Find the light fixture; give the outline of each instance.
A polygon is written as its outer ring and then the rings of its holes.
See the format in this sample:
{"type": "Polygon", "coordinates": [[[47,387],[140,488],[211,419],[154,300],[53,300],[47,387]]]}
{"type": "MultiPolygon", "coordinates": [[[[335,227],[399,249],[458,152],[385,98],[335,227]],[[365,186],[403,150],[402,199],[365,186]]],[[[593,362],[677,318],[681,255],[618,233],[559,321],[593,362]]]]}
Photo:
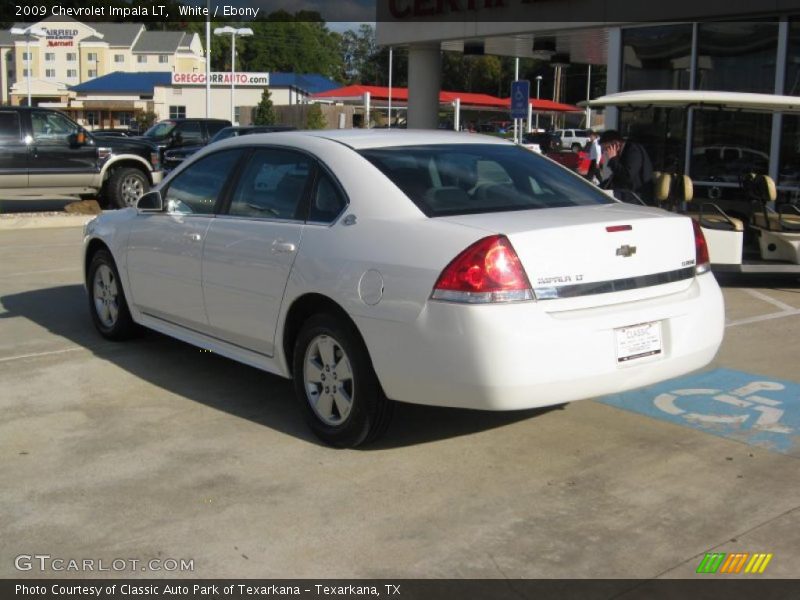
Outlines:
{"type": "Polygon", "coordinates": [[[540,60],[549,60],[556,52],[556,44],[554,39],[545,37],[541,38],[534,38],[531,57],[540,60]]]}
{"type": "Polygon", "coordinates": [[[214,35],[231,35],[231,120],[232,125],[236,125],[235,118],[235,104],[234,100],[235,92],[235,42],[236,36],[252,36],[254,31],[250,28],[236,28],[229,26],[214,28],[214,35]]]}
{"type": "Polygon", "coordinates": [[[567,53],[556,53],[551,57],[550,63],[552,67],[560,67],[564,68],[569,66],[571,63],[571,56],[567,53]]]}

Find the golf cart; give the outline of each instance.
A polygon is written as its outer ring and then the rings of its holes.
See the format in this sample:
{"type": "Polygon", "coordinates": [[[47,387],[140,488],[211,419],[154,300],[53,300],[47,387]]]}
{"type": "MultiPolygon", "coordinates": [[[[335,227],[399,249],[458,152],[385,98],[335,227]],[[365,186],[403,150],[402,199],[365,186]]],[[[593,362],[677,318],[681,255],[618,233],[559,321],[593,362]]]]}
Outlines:
{"type": "MultiPolygon", "coordinates": [[[[708,245],[712,269],[719,272],[800,274],[800,208],[796,203],[796,196],[780,202],[774,180],[767,174],[768,156],[744,148],[715,145],[701,148],[703,158],[714,164],[714,176],[702,178],[713,183],[699,195],[690,177],[682,173],[676,159],[664,170],[654,173],[654,202],[662,208],[686,214],[700,224],[708,245]]],[[[596,109],[615,107],[621,110],[675,109],[684,113],[689,109],[715,111],[740,111],[772,114],[779,113],[800,115],[800,97],[749,93],[667,90],[649,90],[610,94],[591,101],[587,105],[596,109]]],[[[693,149],[693,159],[699,149],[693,149]]]]}

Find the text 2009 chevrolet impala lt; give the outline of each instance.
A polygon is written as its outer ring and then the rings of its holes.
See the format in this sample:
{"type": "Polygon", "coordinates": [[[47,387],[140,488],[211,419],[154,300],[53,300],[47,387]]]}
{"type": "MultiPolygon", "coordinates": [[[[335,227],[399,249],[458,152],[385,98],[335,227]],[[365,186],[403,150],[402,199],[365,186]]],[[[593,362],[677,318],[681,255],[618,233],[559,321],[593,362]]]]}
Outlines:
{"type": "Polygon", "coordinates": [[[87,225],[85,233],[85,270],[91,315],[101,335],[121,340],[138,324],[294,381],[296,394],[314,433],[335,446],[354,446],[379,437],[388,425],[394,401],[489,410],[511,410],[552,405],[651,384],[702,367],[713,359],[723,335],[723,300],[709,267],[705,239],[689,218],[652,208],[619,203],[553,162],[499,139],[458,133],[354,130],[254,135],[213,144],[189,160],[133,208],[103,214],[87,225]]]}

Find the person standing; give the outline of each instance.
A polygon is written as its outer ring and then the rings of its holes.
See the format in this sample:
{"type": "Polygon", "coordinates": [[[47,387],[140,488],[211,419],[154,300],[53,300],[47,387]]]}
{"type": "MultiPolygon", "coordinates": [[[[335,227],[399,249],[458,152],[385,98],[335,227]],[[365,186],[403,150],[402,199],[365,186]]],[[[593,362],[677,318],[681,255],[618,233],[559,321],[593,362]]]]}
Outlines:
{"type": "Polygon", "coordinates": [[[590,163],[587,173],[586,178],[593,183],[598,184],[602,181],[602,177],[600,167],[602,155],[602,151],[600,145],[597,132],[590,130],[589,132],[588,151],[590,163]]]}
{"type": "Polygon", "coordinates": [[[622,193],[632,192],[639,196],[645,203],[652,204],[653,198],[653,170],[652,163],[646,151],[642,145],[623,138],[618,130],[607,130],[599,137],[599,143],[608,168],[612,172],[610,177],[602,186],[622,193]]]}

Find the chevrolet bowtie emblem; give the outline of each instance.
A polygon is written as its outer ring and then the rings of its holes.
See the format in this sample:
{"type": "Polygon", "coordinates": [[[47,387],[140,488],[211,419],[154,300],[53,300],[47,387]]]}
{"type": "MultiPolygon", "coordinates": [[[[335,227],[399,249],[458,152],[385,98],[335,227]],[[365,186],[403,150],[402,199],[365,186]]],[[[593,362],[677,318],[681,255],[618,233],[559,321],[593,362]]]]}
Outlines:
{"type": "Polygon", "coordinates": [[[635,254],[637,249],[636,246],[624,245],[616,249],[616,256],[629,257],[635,254]]]}

